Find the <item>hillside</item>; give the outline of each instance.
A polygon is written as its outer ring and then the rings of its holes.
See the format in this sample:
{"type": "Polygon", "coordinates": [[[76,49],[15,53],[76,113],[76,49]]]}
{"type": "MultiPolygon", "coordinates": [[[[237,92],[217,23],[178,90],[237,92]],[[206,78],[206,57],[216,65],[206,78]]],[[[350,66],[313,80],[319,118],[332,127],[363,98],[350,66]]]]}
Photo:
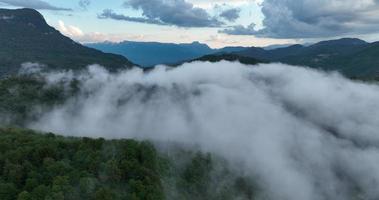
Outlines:
{"type": "Polygon", "coordinates": [[[156,151],[152,145],[146,142],[138,142],[131,140],[107,141],[103,139],[75,138],[68,138],[47,134],[43,135],[34,131],[10,128],[0,128],[0,139],[1,143],[0,154],[0,165],[3,170],[0,171],[0,199],[4,200],[25,199],[93,199],[97,200],[126,199],[136,199],[157,200],[165,198],[158,168],[159,159],[156,151]]]}
{"type": "Polygon", "coordinates": [[[258,60],[254,58],[241,56],[235,54],[231,54],[221,53],[220,54],[216,54],[206,55],[196,59],[195,59],[190,62],[197,61],[202,61],[215,62],[219,62],[224,60],[227,61],[237,61],[243,64],[254,65],[260,63],[264,63],[264,61],[258,60]]]}
{"type": "Polygon", "coordinates": [[[236,53],[236,54],[249,57],[275,62],[281,62],[294,65],[301,65],[308,66],[325,70],[333,70],[338,71],[349,77],[375,77],[379,76],[379,56],[379,45],[376,43],[368,43],[362,40],[351,38],[344,38],[337,40],[324,41],[308,46],[297,45],[271,50],[267,50],[260,48],[253,47],[236,53]]]}
{"type": "Polygon", "coordinates": [[[0,128],[0,166],[4,169],[0,171],[0,199],[4,200],[25,199],[33,199],[37,200],[50,199],[59,200],[63,199],[72,200],[82,199],[87,200],[116,200],[129,199],[133,200],[196,199],[200,200],[219,199],[232,200],[236,195],[242,200],[252,200],[256,194],[253,183],[249,180],[232,173],[226,167],[218,166],[220,161],[209,154],[188,151],[178,147],[172,147],[172,151],[177,152],[172,155],[162,153],[147,141],[140,142],[133,140],[113,140],[66,137],[58,136],[51,133],[43,134],[31,130],[15,128],[0,128]],[[212,182],[212,176],[217,176],[221,182],[212,182]],[[179,159],[182,164],[178,165],[179,159]],[[215,170],[220,167],[220,171],[215,170]]]}
{"type": "Polygon", "coordinates": [[[133,66],[131,62],[122,56],[111,54],[106,54],[97,50],[85,47],[64,36],[58,31],[48,25],[41,14],[34,10],[30,9],[20,9],[14,10],[0,9],[0,75],[8,74],[17,72],[23,62],[37,62],[47,65],[52,68],[79,69],[91,64],[98,64],[103,65],[112,70],[133,66]]]}

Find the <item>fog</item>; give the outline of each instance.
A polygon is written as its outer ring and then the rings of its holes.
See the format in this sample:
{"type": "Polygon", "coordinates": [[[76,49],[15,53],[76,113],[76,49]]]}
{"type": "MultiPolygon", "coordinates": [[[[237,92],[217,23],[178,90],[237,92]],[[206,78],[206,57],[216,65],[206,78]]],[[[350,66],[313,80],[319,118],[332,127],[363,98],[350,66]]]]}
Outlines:
{"type": "Polygon", "coordinates": [[[354,82],[334,73],[321,72],[303,67],[297,67],[280,64],[266,64],[251,66],[228,62],[211,63],[193,62],[174,68],[160,66],[146,74],[138,69],[111,74],[101,67],[94,65],[80,73],[66,72],[43,72],[50,84],[78,80],[80,91],[78,95],[68,100],[64,105],[58,106],[46,113],[37,121],[29,124],[30,128],[73,136],[88,136],[92,137],[145,139],[162,142],[176,142],[196,146],[202,150],[212,152],[223,157],[259,180],[260,187],[264,189],[265,199],[297,200],[340,199],[379,199],[379,85],[354,82]]]}

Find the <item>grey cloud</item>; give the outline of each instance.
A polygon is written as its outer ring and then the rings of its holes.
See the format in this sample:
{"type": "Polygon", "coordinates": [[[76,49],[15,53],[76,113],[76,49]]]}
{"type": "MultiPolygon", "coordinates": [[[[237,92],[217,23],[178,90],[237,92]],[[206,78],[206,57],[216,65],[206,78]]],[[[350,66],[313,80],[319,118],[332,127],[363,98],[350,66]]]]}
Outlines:
{"type": "Polygon", "coordinates": [[[86,8],[91,4],[91,0],[80,0],[79,2],[79,6],[84,9],[88,9],[86,8]]]}
{"type": "Polygon", "coordinates": [[[8,5],[20,7],[30,8],[42,10],[59,10],[66,11],[70,11],[73,9],[57,7],[50,4],[44,1],[40,0],[0,0],[0,2],[4,3],[8,5]]]}
{"type": "Polygon", "coordinates": [[[361,34],[366,34],[379,32],[379,26],[376,25],[379,23],[379,1],[333,0],[309,0],[305,1],[291,0],[284,1],[282,0],[265,0],[262,4],[262,11],[265,17],[263,22],[264,28],[260,30],[254,29],[254,26],[245,27],[241,26],[237,26],[226,29],[220,32],[235,35],[255,35],[261,37],[286,38],[310,38],[331,37],[344,35],[361,34]]]}
{"type": "Polygon", "coordinates": [[[133,17],[127,16],[120,14],[115,13],[113,10],[109,9],[105,9],[102,13],[98,15],[98,18],[103,19],[111,19],[123,21],[128,21],[133,22],[144,23],[162,25],[168,25],[158,20],[146,18],[138,17],[133,17]]]}
{"type": "Polygon", "coordinates": [[[161,24],[172,25],[180,27],[218,27],[224,24],[217,19],[211,16],[203,9],[194,7],[193,4],[189,3],[184,0],[129,0],[124,3],[125,7],[143,11],[142,12],[143,18],[139,18],[131,17],[123,15],[124,20],[128,21],[132,21],[145,19],[146,23],[160,22],[156,24],[161,24]]]}
{"type": "Polygon", "coordinates": [[[241,11],[239,8],[232,8],[230,9],[225,10],[220,14],[220,18],[221,17],[231,22],[233,22],[239,18],[241,16],[239,15],[241,11]]]}
{"type": "Polygon", "coordinates": [[[250,25],[246,27],[241,25],[234,26],[230,28],[219,31],[221,33],[225,33],[231,35],[254,35],[258,32],[255,29],[256,24],[250,24],[250,25]]]}
{"type": "Polygon", "coordinates": [[[172,69],[161,66],[147,73],[137,69],[113,74],[98,66],[92,66],[84,73],[54,72],[45,74],[46,80],[51,84],[61,84],[68,80],[79,81],[80,91],[77,96],[52,110],[44,112],[42,118],[30,124],[31,128],[69,135],[112,138],[127,138],[146,139],[156,141],[169,141],[198,146],[202,151],[209,151],[225,158],[236,166],[245,169],[247,174],[256,177],[257,183],[264,193],[263,199],[319,200],[324,199],[342,200],[361,199],[379,199],[379,193],[377,189],[379,179],[379,86],[351,81],[335,73],[330,74],[310,69],[279,64],[269,64],[250,66],[230,62],[210,63],[195,62],[172,69]]]}

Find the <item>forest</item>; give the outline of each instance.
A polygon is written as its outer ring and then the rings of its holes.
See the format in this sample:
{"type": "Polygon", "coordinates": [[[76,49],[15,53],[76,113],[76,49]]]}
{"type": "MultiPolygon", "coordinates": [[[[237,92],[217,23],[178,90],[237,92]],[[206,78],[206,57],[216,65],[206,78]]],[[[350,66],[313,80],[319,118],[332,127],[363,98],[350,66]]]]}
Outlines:
{"type": "Polygon", "coordinates": [[[233,199],[237,196],[242,199],[254,199],[259,191],[252,180],[235,171],[225,160],[210,154],[188,149],[179,145],[167,145],[172,147],[165,150],[157,149],[154,143],[147,141],[138,141],[130,139],[108,140],[101,138],[80,138],[59,136],[53,133],[43,133],[25,128],[26,124],[36,118],[44,110],[63,103],[67,99],[74,96],[79,88],[76,81],[72,81],[68,87],[60,84],[47,84],[44,78],[36,76],[13,76],[0,80],[0,110],[2,122],[0,130],[0,200],[60,200],[89,199],[100,200],[123,199],[142,200],[181,199],[185,200],[196,199],[233,199]]]}

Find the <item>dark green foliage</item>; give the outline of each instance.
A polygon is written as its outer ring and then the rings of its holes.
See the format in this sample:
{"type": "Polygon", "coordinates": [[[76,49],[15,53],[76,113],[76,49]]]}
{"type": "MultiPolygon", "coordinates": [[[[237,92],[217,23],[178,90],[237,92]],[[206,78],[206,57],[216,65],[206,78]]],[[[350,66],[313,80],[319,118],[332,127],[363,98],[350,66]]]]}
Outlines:
{"type": "Polygon", "coordinates": [[[0,199],[5,200],[12,200],[16,199],[18,191],[15,185],[11,183],[6,183],[2,181],[1,183],[0,181],[0,199]]]}
{"type": "Polygon", "coordinates": [[[246,64],[254,65],[260,63],[265,63],[262,61],[258,60],[254,58],[244,56],[240,56],[235,54],[213,54],[211,55],[207,55],[194,60],[192,61],[204,61],[215,62],[219,62],[223,60],[230,61],[237,61],[241,63],[246,64]]]}
{"type": "Polygon", "coordinates": [[[190,200],[194,199],[199,200],[232,200],[236,199],[247,200],[256,199],[259,195],[259,190],[251,178],[239,176],[236,171],[231,171],[227,162],[220,158],[211,157],[211,154],[204,154],[199,152],[195,153],[190,151],[185,151],[175,148],[173,154],[166,157],[166,162],[164,166],[164,173],[163,182],[165,183],[167,199],[184,200],[190,200]]]}
{"type": "Polygon", "coordinates": [[[97,200],[116,199],[155,200],[163,199],[188,200],[216,200],[221,199],[225,200],[240,199],[255,199],[258,195],[258,190],[254,183],[248,178],[240,176],[236,173],[229,170],[226,162],[219,158],[215,159],[209,154],[195,153],[178,148],[174,149],[176,156],[169,156],[158,154],[153,145],[148,142],[139,142],[132,140],[111,140],[83,138],[74,138],[58,136],[51,134],[39,134],[33,131],[13,128],[1,128],[0,133],[0,199],[36,200],[41,199],[57,200],[62,199],[93,199],[97,200]]]}
{"type": "Polygon", "coordinates": [[[9,19],[0,19],[0,76],[6,74],[13,74],[17,72],[23,62],[36,62],[45,64],[52,68],[79,69],[91,64],[99,64],[107,67],[111,70],[121,69],[132,66],[132,63],[122,56],[111,54],[107,54],[100,51],[83,46],[73,41],[69,38],[64,36],[46,23],[42,15],[36,11],[31,9],[22,9],[14,10],[0,9],[0,16],[5,16],[9,19]]]}
{"type": "Polygon", "coordinates": [[[36,117],[37,117],[38,113],[43,111],[44,108],[47,109],[64,102],[69,97],[73,96],[78,90],[77,85],[73,83],[66,87],[61,84],[47,85],[44,79],[40,77],[22,76],[10,77],[4,79],[0,79],[0,112],[1,114],[0,118],[7,118],[1,120],[0,124],[10,125],[9,124],[22,126],[25,120],[31,120],[36,117]],[[43,109],[38,112],[36,105],[39,109],[43,109]]]}
{"type": "Polygon", "coordinates": [[[9,129],[0,129],[0,176],[0,199],[4,200],[23,199],[99,199],[103,200],[110,199],[147,199],[154,200],[165,199],[157,167],[158,157],[152,145],[146,142],[138,142],[130,140],[116,140],[108,141],[103,139],[75,138],[66,138],[49,134],[43,135],[37,134],[32,131],[7,128],[9,129]]]}

